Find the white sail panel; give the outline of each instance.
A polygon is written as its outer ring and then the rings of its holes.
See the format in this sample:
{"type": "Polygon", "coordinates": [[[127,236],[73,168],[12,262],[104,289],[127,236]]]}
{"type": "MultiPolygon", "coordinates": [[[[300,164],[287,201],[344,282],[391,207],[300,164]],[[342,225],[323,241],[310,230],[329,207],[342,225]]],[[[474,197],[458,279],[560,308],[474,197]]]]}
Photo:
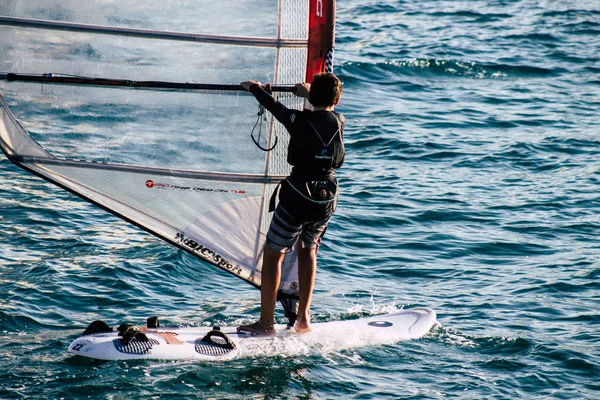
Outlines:
{"type": "MultiPolygon", "coordinates": [[[[238,0],[231,4],[210,0],[203,0],[168,2],[161,0],[127,1],[99,0],[83,2],[79,0],[3,0],[0,4],[0,15],[16,17],[120,27],[221,35],[242,35],[260,37],[276,37],[278,28],[278,1],[238,0]]],[[[284,12],[290,16],[284,24],[304,25],[298,21],[307,21],[306,16],[299,15],[298,10],[307,9],[307,2],[303,0],[282,0],[284,12]]],[[[305,33],[301,36],[287,36],[291,37],[307,37],[305,33]]]]}
{"type": "Polygon", "coordinates": [[[27,168],[63,187],[74,192],[164,239],[181,247],[234,274],[259,286],[261,277],[255,271],[267,233],[259,229],[258,222],[264,185],[259,177],[255,178],[257,182],[239,182],[208,180],[200,178],[184,178],[133,171],[82,165],[72,162],[68,165],[39,163],[25,164],[27,168]]]}

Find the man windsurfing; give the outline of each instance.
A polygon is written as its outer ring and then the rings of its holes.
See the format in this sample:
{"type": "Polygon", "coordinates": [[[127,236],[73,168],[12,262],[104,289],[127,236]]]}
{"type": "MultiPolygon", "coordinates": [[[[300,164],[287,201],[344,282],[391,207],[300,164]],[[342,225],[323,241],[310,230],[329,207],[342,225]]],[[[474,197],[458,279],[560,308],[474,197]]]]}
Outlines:
{"type": "Polygon", "coordinates": [[[263,258],[261,290],[261,316],[258,322],[238,327],[238,331],[253,334],[274,334],[274,313],[281,276],[281,264],[285,255],[296,245],[298,258],[299,298],[297,320],[295,326],[297,333],[310,332],[310,307],[317,265],[317,251],[329,220],[336,208],[338,188],[335,170],[343,164],[345,153],[343,142],[344,117],[333,110],[341,98],[342,84],[334,74],[324,73],[315,76],[312,84],[300,83],[296,85],[296,96],[308,98],[314,110],[298,110],[290,109],[274,99],[269,93],[269,85],[263,86],[257,81],[242,82],[241,86],[254,95],[261,105],[271,112],[276,119],[284,125],[290,135],[287,158],[288,163],[292,165],[292,173],[282,182],[278,201],[268,233],[263,258]]]}

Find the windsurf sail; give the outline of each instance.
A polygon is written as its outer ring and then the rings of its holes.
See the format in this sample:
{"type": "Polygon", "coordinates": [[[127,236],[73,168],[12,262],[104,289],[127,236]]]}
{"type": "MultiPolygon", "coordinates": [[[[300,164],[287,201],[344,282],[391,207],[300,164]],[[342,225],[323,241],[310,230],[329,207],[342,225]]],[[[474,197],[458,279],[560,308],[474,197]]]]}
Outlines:
{"type": "MultiPolygon", "coordinates": [[[[300,109],[306,104],[292,93],[295,82],[310,81],[316,73],[333,70],[335,0],[284,0],[269,2],[250,0],[225,4],[206,0],[174,5],[156,0],[120,2],[100,1],[85,5],[67,0],[11,0],[0,3],[0,69],[0,142],[1,149],[12,163],[106,210],[128,222],[253,285],[260,288],[262,252],[270,220],[269,199],[278,184],[289,172],[286,156],[288,137],[283,126],[266,114],[257,113],[257,102],[238,85],[241,80],[256,79],[274,84],[274,96],[288,107],[300,109]],[[249,135],[260,120],[262,146],[272,150],[265,153],[252,143],[249,135]]],[[[296,256],[294,251],[285,256],[280,293],[282,299],[295,299],[298,293],[296,256]]]]}

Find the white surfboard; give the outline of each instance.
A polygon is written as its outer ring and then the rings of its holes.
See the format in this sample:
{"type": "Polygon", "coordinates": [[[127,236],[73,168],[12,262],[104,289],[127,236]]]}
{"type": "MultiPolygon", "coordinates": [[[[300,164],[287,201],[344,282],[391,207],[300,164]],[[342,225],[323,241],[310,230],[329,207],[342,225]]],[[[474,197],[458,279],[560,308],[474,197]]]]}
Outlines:
{"type": "Polygon", "coordinates": [[[274,336],[260,335],[238,334],[235,327],[223,327],[216,331],[208,327],[171,329],[167,328],[142,328],[140,338],[133,337],[128,343],[124,343],[123,338],[116,332],[95,333],[79,337],[67,348],[70,353],[89,358],[101,360],[157,359],[167,360],[184,359],[227,360],[244,357],[282,355],[295,355],[342,350],[351,348],[395,343],[399,341],[420,338],[430,331],[436,320],[436,312],[427,308],[413,308],[389,314],[353,320],[312,323],[312,332],[299,334],[283,325],[276,325],[277,332],[274,336]]]}

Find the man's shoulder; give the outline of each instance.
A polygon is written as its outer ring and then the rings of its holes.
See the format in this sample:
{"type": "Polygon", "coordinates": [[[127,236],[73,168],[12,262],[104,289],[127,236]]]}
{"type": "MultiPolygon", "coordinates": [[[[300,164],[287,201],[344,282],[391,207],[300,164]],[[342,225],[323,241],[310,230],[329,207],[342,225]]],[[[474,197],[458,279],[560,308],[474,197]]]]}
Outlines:
{"type": "Polygon", "coordinates": [[[290,109],[290,121],[294,124],[301,122],[308,122],[312,123],[316,122],[336,120],[340,122],[343,126],[346,122],[346,118],[340,113],[335,112],[331,111],[315,111],[308,109],[300,110],[290,109]]]}
{"type": "Polygon", "coordinates": [[[289,112],[290,120],[292,123],[296,123],[300,121],[309,121],[312,117],[313,111],[311,110],[306,109],[304,110],[290,109],[290,114],[289,112]]]}

